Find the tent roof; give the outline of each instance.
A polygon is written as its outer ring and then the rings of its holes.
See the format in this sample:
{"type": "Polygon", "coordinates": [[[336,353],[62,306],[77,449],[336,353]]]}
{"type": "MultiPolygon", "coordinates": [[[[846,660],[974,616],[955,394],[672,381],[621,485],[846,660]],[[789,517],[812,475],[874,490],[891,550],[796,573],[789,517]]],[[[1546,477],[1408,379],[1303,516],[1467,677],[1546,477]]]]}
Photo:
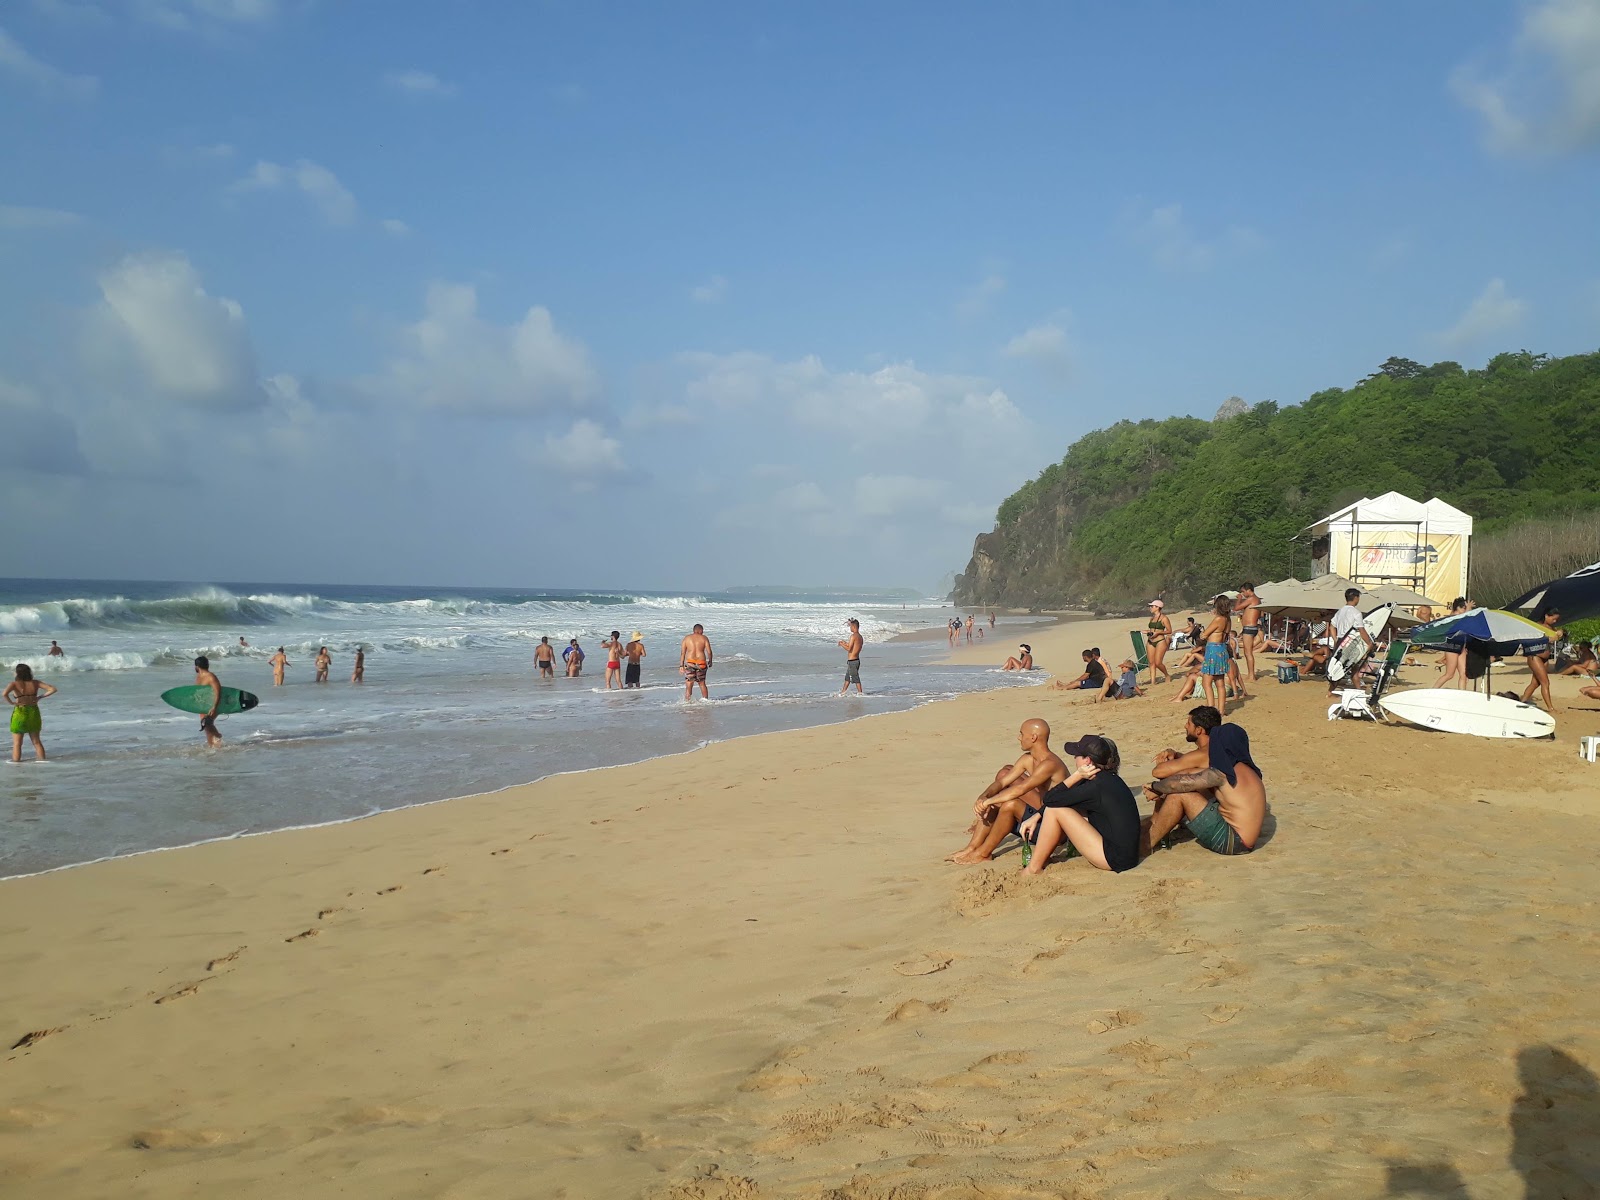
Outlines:
{"type": "Polygon", "coordinates": [[[1392,490],[1376,498],[1364,498],[1308,526],[1305,531],[1321,536],[1333,530],[1350,531],[1356,524],[1413,528],[1424,527],[1428,532],[1443,535],[1472,533],[1473,517],[1435,497],[1423,504],[1392,490]]]}

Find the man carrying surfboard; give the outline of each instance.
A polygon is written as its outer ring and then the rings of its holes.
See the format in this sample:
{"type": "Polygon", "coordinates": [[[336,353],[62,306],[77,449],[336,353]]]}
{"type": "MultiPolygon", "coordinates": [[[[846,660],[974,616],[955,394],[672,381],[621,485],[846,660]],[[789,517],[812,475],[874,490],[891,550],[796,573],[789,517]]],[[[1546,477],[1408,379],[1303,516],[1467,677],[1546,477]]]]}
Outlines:
{"type": "MultiPolygon", "coordinates": [[[[1369,653],[1375,648],[1376,644],[1366,628],[1359,605],[1362,592],[1357,588],[1349,588],[1344,593],[1346,604],[1334,614],[1331,623],[1334,635],[1334,654],[1338,655],[1348,639],[1358,637],[1363,640],[1369,653]]],[[[1339,682],[1332,679],[1330,674],[1330,696],[1339,690],[1339,682]]]]}
{"type": "Polygon", "coordinates": [[[220,746],[223,740],[216,727],[215,718],[222,699],[222,687],[216,675],[210,671],[208,657],[199,655],[194,661],[196,686],[210,688],[213,694],[212,703],[208,712],[202,715],[200,725],[208,746],[214,748],[220,746]]]}

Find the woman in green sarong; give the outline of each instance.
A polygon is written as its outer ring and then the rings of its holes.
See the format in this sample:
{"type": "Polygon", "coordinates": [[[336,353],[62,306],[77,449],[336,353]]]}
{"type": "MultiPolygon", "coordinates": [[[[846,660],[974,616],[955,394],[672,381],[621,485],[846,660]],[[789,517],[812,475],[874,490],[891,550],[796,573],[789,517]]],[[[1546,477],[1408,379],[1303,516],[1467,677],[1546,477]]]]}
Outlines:
{"type": "Polygon", "coordinates": [[[12,762],[20,762],[24,735],[31,738],[37,760],[44,761],[47,757],[41,739],[42,719],[38,704],[39,700],[55,694],[57,689],[49,684],[36,681],[28,664],[17,664],[15,678],[4,690],[3,698],[14,706],[10,720],[10,731],[12,735],[12,762]]]}

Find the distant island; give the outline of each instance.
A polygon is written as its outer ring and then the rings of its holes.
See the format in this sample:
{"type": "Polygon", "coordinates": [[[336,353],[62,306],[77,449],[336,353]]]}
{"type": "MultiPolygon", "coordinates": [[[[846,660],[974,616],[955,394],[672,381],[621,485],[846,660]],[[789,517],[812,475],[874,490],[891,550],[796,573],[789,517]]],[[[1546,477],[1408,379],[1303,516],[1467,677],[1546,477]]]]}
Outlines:
{"type": "Polygon", "coordinates": [[[915,589],[906,588],[817,586],[805,587],[785,585],[728,586],[723,594],[751,598],[788,599],[839,598],[843,599],[908,601],[922,599],[924,594],[915,589]]]}
{"type": "Polygon", "coordinates": [[[1556,358],[1522,351],[1497,355],[1482,369],[1393,358],[1350,388],[1322,390],[1295,407],[1230,399],[1211,421],[1186,416],[1117,424],[1086,435],[1000,505],[994,529],[977,537],[967,569],[956,577],[953,597],[961,605],[1134,607],[1157,595],[1192,603],[1238,583],[1307,575],[1311,565],[1308,544],[1294,536],[1319,517],[1364,496],[1395,490],[1421,498],[1437,496],[1476,517],[1481,555],[1499,540],[1509,551],[1521,522],[1600,511],[1600,353],[1556,358]]]}

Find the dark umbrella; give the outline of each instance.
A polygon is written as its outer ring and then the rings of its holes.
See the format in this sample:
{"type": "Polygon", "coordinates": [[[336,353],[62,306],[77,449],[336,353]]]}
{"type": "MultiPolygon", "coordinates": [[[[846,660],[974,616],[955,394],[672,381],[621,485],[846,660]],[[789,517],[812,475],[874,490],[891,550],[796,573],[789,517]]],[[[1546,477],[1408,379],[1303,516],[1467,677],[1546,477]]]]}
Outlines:
{"type": "Polygon", "coordinates": [[[1600,561],[1580,569],[1567,576],[1542,584],[1515,600],[1507,607],[1520,610],[1535,610],[1539,613],[1553,609],[1558,610],[1565,622],[1600,617],[1600,561]]]}

